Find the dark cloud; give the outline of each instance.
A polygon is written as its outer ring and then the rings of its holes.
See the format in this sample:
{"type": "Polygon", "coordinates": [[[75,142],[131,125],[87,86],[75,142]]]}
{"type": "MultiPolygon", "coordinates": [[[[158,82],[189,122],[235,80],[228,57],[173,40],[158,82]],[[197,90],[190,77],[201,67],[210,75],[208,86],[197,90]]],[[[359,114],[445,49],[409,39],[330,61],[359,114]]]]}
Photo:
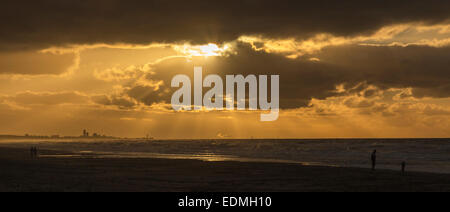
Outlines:
{"type": "Polygon", "coordinates": [[[122,97],[113,95],[112,96],[104,95],[94,95],[96,96],[92,96],[91,98],[93,101],[94,102],[101,105],[111,106],[112,105],[117,106],[120,108],[131,108],[137,105],[136,102],[129,98],[122,97]]]}
{"type": "Polygon", "coordinates": [[[5,0],[0,5],[0,50],[9,50],[43,48],[55,45],[123,42],[130,43],[171,42],[175,41],[214,42],[233,40],[242,35],[260,34],[270,37],[303,37],[323,32],[346,36],[370,32],[389,24],[412,22],[435,23],[445,21],[450,17],[450,1],[434,0],[361,1],[353,0],[342,1],[328,0],[305,1],[291,0],[222,0],[213,2],[204,0],[100,0],[78,1],[42,0],[33,1],[23,0],[5,0]]]}
{"type": "MultiPolygon", "coordinates": [[[[422,88],[424,87],[414,88],[412,91],[413,96],[419,98],[427,97],[442,98],[450,97],[450,83],[443,84],[445,85],[438,84],[434,86],[428,87],[422,88]]],[[[448,78],[450,77],[450,76],[444,76],[448,78]]]]}
{"type": "Polygon", "coordinates": [[[169,102],[169,95],[165,94],[160,90],[155,90],[155,88],[150,86],[136,85],[138,86],[133,87],[129,89],[126,89],[125,93],[130,97],[138,101],[147,105],[152,105],[156,103],[167,102],[169,102]]]}
{"type": "Polygon", "coordinates": [[[395,88],[405,88],[412,87],[414,97],[436,97],[441,98],[446,97],[450,97],[450,72],[448,71],[450,66],[450,47],[438,48],[423,46],[395,47],[346,46],[341,47],[333,47],[324,49],[318,56],[325,63],[348,70],[352,74],[347,82],[347,87],[352,87],[356,83],[363,82],[367,85],[374,85],[382,89],[395,88]]]}

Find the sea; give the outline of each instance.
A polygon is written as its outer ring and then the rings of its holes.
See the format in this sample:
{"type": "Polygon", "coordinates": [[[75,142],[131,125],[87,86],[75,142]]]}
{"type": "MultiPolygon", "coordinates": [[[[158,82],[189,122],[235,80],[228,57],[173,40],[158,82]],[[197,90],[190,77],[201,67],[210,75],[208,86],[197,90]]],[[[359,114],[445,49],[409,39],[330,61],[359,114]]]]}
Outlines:
{"type": "Polygon", "coordinates": [[[151,158],[187,160],[198,160],[212,162],[224,161],[266,163],[287,163],[310,166],[348,167],[371,168],[371,153],[377,149],[377,169],[400,170],[402,162],[406,162],[408,171],[440,173],[450,174],[450,139],[442,139],[299,139],[295,140],[271,139],[197,140],[164,140],[120,139],[107,140],[72,139],[26,140],[0,140],[0,147],[25,148],[35,146],[42,150],[54,150],[49,152],[56,152],[49,154],[41,153],[40,157],[81,158],[151,158]]]}

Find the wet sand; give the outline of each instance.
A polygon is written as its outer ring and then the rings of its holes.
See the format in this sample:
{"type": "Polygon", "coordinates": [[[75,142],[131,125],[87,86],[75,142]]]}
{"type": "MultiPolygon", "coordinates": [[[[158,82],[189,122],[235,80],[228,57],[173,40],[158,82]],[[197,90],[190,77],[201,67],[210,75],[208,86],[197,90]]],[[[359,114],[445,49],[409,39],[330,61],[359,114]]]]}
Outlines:
{"type": "MultiPolygon", "coordinates": [[[[143,158],[125,159],[127,158],[107,159],[81,158],[47,158],[31,159],[29,149],[9,148],[0,148],[0,191],[31,191],[94,192],[98,191],[129,192],[212,192],[216,191],[229,192],[298,192],[311,191],[315,192],[324,191],[338,192],[343,191],[354,191],[358,192],[373,191],[415,192],[420,191],[450,191],[450,175],[444,174],[422,173],[413,172],[403,175],[398,171],[379,170],[374,172],[368,169],[307,166],[302,166],[297,164],[267,163],[217,162],[207,162],[192,160],[147,159],[143,158]]],[[[42,150],[41,154],[67,154],[63,152],[54,152],[42,150]]]]}

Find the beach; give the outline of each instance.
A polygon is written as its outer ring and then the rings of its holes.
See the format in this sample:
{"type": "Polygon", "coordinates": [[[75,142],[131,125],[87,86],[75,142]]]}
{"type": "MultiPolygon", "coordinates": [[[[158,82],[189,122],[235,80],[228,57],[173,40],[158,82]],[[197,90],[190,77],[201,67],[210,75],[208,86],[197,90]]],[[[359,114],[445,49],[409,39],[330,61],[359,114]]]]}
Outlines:
{"type": "MultiPolygon", "coordinates": [[[[450,191],[450,175],[446,174],[417,172],[407,172],[404,176],[400,171],[388,170],[371,171],[370,169],[315,166],[306,166],[298,164],[267,162],[206,161],[187,159],[135,158],[94,158],[72,157],[42,157],[35,159],[31,158],[29,148],[14,148],[0,147],[0,191],[7,191],[20,192],[25,191],[38,192],[42,191],[49,192],[193,192],[320,192],[324,191],[339,192],[347,191],[356,192],[380,191],[395,192],[436,192],[450,191]]],[[[40,155],[67,155],[71,153],[67,152],[41,149],[40,155]]]]}

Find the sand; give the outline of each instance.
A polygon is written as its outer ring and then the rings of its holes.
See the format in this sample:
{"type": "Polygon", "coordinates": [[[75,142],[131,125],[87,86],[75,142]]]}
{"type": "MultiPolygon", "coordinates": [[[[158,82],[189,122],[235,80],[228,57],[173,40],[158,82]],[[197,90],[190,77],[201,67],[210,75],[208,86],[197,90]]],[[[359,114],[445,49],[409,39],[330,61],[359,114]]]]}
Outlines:
{"type": "MultiPolygon", "coordinates": [[[[273,163],[212,162],[206,162],[194,160],[138,159],[47,158],[31,159],[29,149],[11,148],[0,148],[0,191],[25,192],[85,192],[188,192],[304,192],[308,191],[317,192],[327,191],[334,192],[348,191],[355,192],[378,191],[398,192],[439,191],[450,191],[450,175],[427,173],[408,173],[403,176],[401,172],[384,170],[378,170],[374,172],[369,169],[303,166],[295,164],[273,163]]],[[[43,154],[65,154],[62,152],[51,152],[43,150],[43,154]]]]}

